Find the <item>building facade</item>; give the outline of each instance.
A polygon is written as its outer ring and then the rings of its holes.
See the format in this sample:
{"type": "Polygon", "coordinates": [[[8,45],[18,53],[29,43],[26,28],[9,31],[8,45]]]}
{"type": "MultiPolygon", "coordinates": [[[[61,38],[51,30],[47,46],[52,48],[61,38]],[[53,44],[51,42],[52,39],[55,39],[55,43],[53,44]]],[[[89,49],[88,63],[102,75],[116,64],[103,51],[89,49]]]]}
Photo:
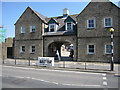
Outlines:
{"type": "Polygon", "coordinates": [[[2,42],[1,46],[2,58],[14,58],[14,38],[9,37],[5,39],[5,42],[2,42]]]}
{"type": "Polygon", "coordinates": [[[120,13],[120,8],[115,5],[111,2],[90,2],[84,9],[80,14],[70,15],[69,16],[69,12],[67,8],[63,9],[63,15],[61,16],[55,17],[51,17],[49,18],[42,15],[35,11],[29,7],[28,7],[17,21],[15,24],[15,57],[18,58],[23,58],[28,59],[29,57],[33,59],[37,59],[39,57],[44,57],[42,56],[49,57],[56,57],[56,53],[58,50],[60,57],[61,55],[61,50],[60,52],[61,47],[63,44],[67,46],[73,45],[74,55],[72,59],[72,60],[77,61],[83,61],[87,59],[89,61],[106,61],[111,60],[111,52],[112,54],[111,47],[111,41],[109,28],[113,28],[115,29],[114,36],[114,58],[115,62],[118,62],[120,57],[120,16],[119,11],[120,13]]]}

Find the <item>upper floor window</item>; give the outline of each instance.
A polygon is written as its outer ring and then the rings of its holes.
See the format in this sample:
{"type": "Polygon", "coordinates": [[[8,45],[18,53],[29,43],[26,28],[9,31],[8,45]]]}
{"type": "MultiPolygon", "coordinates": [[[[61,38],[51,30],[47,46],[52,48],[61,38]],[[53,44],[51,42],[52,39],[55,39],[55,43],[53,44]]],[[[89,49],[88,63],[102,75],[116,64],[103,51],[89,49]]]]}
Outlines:
{"type": "Polygon", "coordinates": [[[25,33],[25,26],[22,26],[21,29],[21,33],[25,33]]]}
{"type": "Polygon", "coordinates": [[[72,30],[72,23],[67,23],[67,30],[72,30]]]}
{"type": "Polygon", "coordinates": [[[89,20],[87,20],[87,24],[88,28],[95,28],[95,20],[93,19],[89,20]]]}
{"type": "Polygon", "coordinates": [[[110,45],[105,45],[105,54],[111,54],[112,52],[112,46],[110,45]]]}
{"type": "Polygon", "coordinates": [[[73,30],[73,23],[71,22],[66,22],[66,30],[68,31],[73,30]]]}
{"type": "Polygon", "coordinates": [[[88,45],[88,54],[95,54],[95,45],[88,45]]]}
{"type": "Polygon", "coordinates": [[[54,32],[55,30],[55,24],[49,24],[49,32],[54,32]]]}
{"type": "Polygon", "coordinates": [[[30,32],[35,32],[35,26],[30,26],[30,32]]]}
{"type": "Polygon", "coordinates": [[[104,18],[104,27],[112,27],[112,18],[104,18]]]}
{"type": "Polygon", "coordinates": [[[30,53],[35,53],[35,46],[33,45],[31,46],[30,47],[30,53]]]}
{"type": "Polygon", "coordinates": [[[25,46],[21,46],[20,48],[20,52],[23,53],[25,52],[25,46]]]}

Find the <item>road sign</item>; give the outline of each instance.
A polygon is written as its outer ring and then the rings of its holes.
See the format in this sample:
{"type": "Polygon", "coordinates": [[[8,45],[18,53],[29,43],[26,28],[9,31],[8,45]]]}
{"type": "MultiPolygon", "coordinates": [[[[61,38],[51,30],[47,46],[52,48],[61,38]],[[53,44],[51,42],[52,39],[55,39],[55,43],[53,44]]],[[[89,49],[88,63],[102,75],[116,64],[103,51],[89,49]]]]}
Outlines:
{"type": "Polygon", "coordinates": [[[38,57],[38,66],[54,66],[54,57],[38,57]]]}

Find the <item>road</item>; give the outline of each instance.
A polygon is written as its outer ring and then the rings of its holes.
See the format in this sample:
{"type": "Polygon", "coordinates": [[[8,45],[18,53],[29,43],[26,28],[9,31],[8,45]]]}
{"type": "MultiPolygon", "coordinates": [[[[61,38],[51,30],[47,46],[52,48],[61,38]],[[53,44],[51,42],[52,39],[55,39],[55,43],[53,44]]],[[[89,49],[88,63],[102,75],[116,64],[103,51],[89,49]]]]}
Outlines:
{"type": "Polygon", "coordinates": [[[5,88],[118,88],[118,77],[116,77],[113,75],[108,74],[104,73],[95,73],[85,72],[67,71],[56,70],[42,69],[38,69],[23,67],[7,66],[3,65],[2,70],[2,87],[5,88]]]}

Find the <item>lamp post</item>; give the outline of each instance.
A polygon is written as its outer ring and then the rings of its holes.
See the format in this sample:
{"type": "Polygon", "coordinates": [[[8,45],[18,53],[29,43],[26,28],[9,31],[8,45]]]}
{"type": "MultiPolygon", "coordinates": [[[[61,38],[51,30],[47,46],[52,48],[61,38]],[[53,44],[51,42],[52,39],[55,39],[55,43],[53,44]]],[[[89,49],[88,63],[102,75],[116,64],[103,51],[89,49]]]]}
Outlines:
{"type": "Polygon", "coordinates": [[[113,51],[113,35],[114,29],[112,28],[110,28],[111,36],[111,47],[112,51],[111,56],[112,57],[111,60],[111,71],[115,70],[114,69],[114,64],[113,51]]]}

